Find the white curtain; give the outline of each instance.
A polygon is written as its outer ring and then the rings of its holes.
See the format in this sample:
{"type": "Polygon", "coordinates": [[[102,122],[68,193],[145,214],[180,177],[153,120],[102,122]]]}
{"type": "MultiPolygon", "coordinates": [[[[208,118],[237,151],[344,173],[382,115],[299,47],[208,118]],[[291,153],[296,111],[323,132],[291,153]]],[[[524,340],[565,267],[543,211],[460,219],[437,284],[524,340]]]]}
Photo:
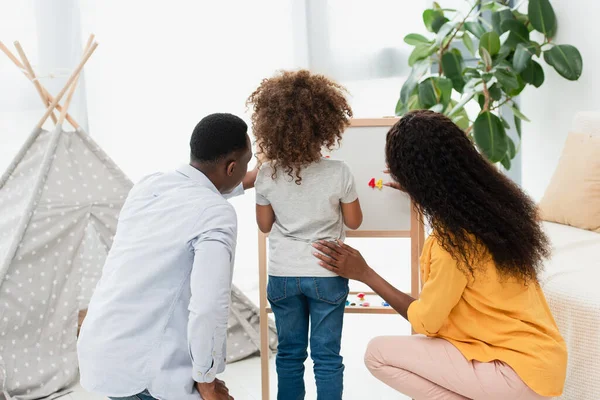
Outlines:
{"type": "MultiPolygon", "coordinates": [[[[296,29],[301,28],[302,16],[295,12],[294,0],[272,0],[256,2],[238,1],[184,1],[152,2],[137,0],[120,1],[116,0],[103,1],[85,0],[80,3],[82,19],[82,35],[96,34],[99,46],[86,69],[86,85],[90,133],[133,181],[137,181],[146,174],[174,168],[189,160],[189,138],[196,123],[207,114],[215,112],[229,112],[240,116],[250,123],[244,101],[264,78],[273,74],[276,70],[303,67],[303,56],[295,45],[296,29]]],[[[239,217],[238,245],[235,282],[244,291],[257,291],[257,231],[254,215],[254,193],[250,192],[234,201],[239,217]]]]}
{"type": "MultiPolygon", "coordinates": [[[[4,54],[0,53],[0,171],[1,175],[28,136],[38,119],[43,113],[43,105],[33,86],[9,59],[4,54]]],[[[9,49],[14,49],[13,42],[19,40],[32,64],[37,65],[38,46],[35,12],[33,0],[24,0],[16,2],[9,0],[0,0],[0,39],[9,49]]]]}

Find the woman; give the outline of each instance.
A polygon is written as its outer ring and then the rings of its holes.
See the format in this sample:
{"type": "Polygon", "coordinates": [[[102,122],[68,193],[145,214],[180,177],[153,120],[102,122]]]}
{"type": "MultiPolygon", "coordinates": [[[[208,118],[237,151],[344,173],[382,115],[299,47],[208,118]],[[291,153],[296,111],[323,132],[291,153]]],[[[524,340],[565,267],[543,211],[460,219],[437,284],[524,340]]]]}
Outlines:
{"type": "Polygon", "coordinates": [[[344,277],[361,281],[368,285],[408,321],[419,335],[374,338],[369,345],[365,357],[366,365],[374,376],[395,389],[415,399],[540,399],[561,395],[564,383],[567,359],[566,346],[556,326],[538,282],[543,259],[549,255],[548,241],[538,222],[535,204],[515,185],[479,154],[464,133],[448,117],[429,111],[414,111],[404,116],[388,133],[386,148],[387,163],[394,183],[390,185],[406,192],[434,230],[425,243],[421,259],[422,292],[418,300],[396,289],[370,268],[357,250],[346,245],[322,242],[315,245],[322,266],[344,277]]]}

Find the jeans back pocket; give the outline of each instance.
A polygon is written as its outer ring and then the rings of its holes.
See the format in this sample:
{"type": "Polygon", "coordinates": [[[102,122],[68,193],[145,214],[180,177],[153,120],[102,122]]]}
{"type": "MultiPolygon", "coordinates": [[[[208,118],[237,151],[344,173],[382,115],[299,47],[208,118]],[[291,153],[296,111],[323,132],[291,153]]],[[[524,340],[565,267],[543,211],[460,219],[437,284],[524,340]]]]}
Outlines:
{"type": "Polygon", "coordinates": [[[313,278],[316,289],[317,298],[322,301],[331,304],[339,304],[347,298],[349,291],[349,283],[348,279],[340,277],[316,277],[313,278]]]}
{"type": "Polygon", "coordinates": [[[269,276],[268,280],[267,289],[267,296],[268,300],[272,302],[276,302],[285,299],[287,295],[287,288],[286,290],[287,282],[288,277],[269,276]]]}

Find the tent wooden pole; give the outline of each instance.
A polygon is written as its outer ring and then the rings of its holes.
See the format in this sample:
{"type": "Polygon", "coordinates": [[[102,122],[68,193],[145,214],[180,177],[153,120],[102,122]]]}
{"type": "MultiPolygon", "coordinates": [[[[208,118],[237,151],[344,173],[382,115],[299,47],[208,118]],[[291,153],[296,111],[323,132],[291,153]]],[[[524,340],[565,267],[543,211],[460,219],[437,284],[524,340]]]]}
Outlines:
{"type": "MultiPolygon", "coordinates": [[[[67,112],[72,100],[73,95],[77,86],[80,74],[78,74],[70,88],[68,93],[64,104],[63,109],[60,114],[58,121],[58,123],[62,125],[65,119],[67,112]]],[[[90,49],[94,39],[93,33],[89,38],[87,43],[82,54],[86,54],[90,49]]],[[[76,129],[78,127],[73,127],[76,129]]]]}
{"type": "MultiPolygon", "coordinates": [[[[31,82],[33,79],[29,74],[21,63],[4,44],[0,40],[0,49],[23,73],[31,82]]],[[[80,126],[68,112],[65,119],[76,129],[80,126]]],[[[54,97],[44,88],[38,80],[41,87],[45,96],[49,101],[49,103],[45,105],[48,106],[50,102],[54,102],[54,97]]],[[[55,108],[60,112],[62,112],[62,107],[58,103],[55,108]]]]}
{"type": "Polygon", "coordinates": [[[56,97],[40,120],[37,126],[41,128],[58,103],[62,98],[79,74],[83,68],[85,64],[89,59],[99,44],[93,43],[89,51],[85,54],[83,58],[79,64],[68,79],[66,84],[56,97]]]}
{"type": "MultiPolygon", "coordinates": [[[[43,102],[46,107],[50,105],[50,100],[45,95],[42,88],[28,59],[22,47],[18,41],[14,41],[14,45],[20,57],[23,64],[31,79],[39,95],[43,102]]],[[[57,119],[53,112],[52,114],[50,115],[55,125],[57,123],[57,119]]]]}

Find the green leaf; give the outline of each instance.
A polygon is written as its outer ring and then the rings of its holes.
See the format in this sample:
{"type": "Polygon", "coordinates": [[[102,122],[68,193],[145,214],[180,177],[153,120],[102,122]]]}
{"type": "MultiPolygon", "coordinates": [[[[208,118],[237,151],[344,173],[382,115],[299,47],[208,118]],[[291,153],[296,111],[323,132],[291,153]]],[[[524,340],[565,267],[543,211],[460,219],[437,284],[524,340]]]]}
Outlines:
{"type": "Polygon", "coordinates": [[[526,27],[528,32],[530,32],[534,30],[534,29],[529,22],[529,18],[527,14],[522,13],[517,10],[513,10],[513,14],[517,20],[521,23],[526,27]]]}
{"type": "Polygon", "coordinates": [[[398,99],[395,109],[395,115],[397,116],[401,116],[407,112],[408,111],[406,105],[403,103],[402,103],[401,99],[398,99]]]}
{"type": "Polygon", "coordinates": [[[516,89],[514,89],[506,91],[505,89],[505,93],[507,93],[509,97],[515,97],[519,95],[524,89],[526,87],[526,83],[523,80],[519,74],[516,75],[518,86],[516,89]]]}
{"type": "Polygon", "coordinates": [[[416,63],[413,67],[411,72],[409,76],[403,85],[401,90],[400,97],[400,101],[408,106],[409,99],[415,90],[418,82],[422,77],[430,68],[430,64],[429,60],[423,60],[416,63]]]}
{"type": "Polygon", "coordinates": [[[485,48],[490,55],[492,56],[498,53],[500,49],[500,41],[499,36],[496,32],[490,31],[492,32],[485,32],[480,39],[479,48],[485,48]]]}
{"type": "Polygon", "coordinates": [[[437,33],[436,44],[437,46],[441,46],[444,41],[444,40],[453,29],[454,29],[455,25],[454,23],[447,22],[441,27],[437,33]]]}
{"type": "Polygon", "coordinates": [[[514,103],[511,107],[510,105],[510,107],[516,117],[527,122],[531,122],[530,121],[520,110],[514,103]]]}
{"type": "Polygon", "coordinates": [[[508,148],[508,144],[506,138],[506,133],[503,125],[500,119],[495,115],[488,111],[487,111],[480,114],[474,123],[473,131],[474,133],[475,142],[483,154],[493,163],[500,162],[506,155],[508,148]]]}
{"type": "Polygon", "coordinates": [[[509,36],[507,40],[504,44],[512,49],[516,48],[517,44],[525,42],[525,43],[529,42],[529,32],[527,28],[524,24],[517,20],[510,19],[502,22],[502,29],[506,31],[510,32],[509,36]]]}
{"type": "Polygon", "coordinates": [[[443,12],[438,10],[430,9],[426,9],[423,13],[422,18],[423,16],[423,21],[425,26],[429,31],[433,32],[432,24],[436,18],[443,17],[443,12]]]}
{"type": "Polygon", "coordinates": [[[521,137],[522,132],[521,127],[521,119],[519,118],[515,115],[514,117],[515,127],[519,137],[520,139],[521,137]]]}
{"type": "Polygon", "coordinates": [[[464,25],[467,30],[468,31],[472,33],[476,38],[480,38],[486,31],[482,24],[478,22],[470,21],[472,22],[466,22],[464,25]]]}
{"type": "Polygon", "coordinates": [[[576,47],[569,45],[556,45],[551,49],[544,52],[544,60],[556,70],[563,77],[571,81],[578,80],[582,72],[583,64],[581,54],[576,47]]]}
{"type": "Polygon", "coordinates": [[[408,109],[411,110],[418,110],[423,108],[420,104],[418,98],[418,94],[415,94],[411,96],[408,101],[408,109]]]}
{"type": "Polygon", "coordinates": [[[479,78],[482,76],[481,75],[478,69],[469,67],[463,70],[463,73],[465,80],[469,80],[473,78],[479,78]]]}
{"type": "Polygon", "coordinates": [[[444,75],[452,80],[453,86],[456,91],[462,93],[463,88],[465,83],[463,78],[462,73],[464,66],[462,57],[458,51],[450,51],[443,54],[441,62],[444,75]]]}
{"type": "Polygon", "coordinates": [[[412,33],[407,35],[404,38],[404,42],[410,45],[417,46],[415,45],[424,44],[430,44],[433,42],[421,34],[412,33]]]}
{"type": "Polygon", "coordinates": [[[492,14],[492,23],[493,29],[499,36],[506,31],[502,26],[502,23],[507,20],[512,20],[516,19],[510,9],[502,9],[504,10],[497,11],[492,14]]]}
{"type": "Polygon", "coordinates": [[[499,83],[504,89],[504,91],[508,93],[509,91],[519,89],[519,84],[518,79],[516,75],[513,71],[506,69],[497,69],[494,74],[497,79],[499,83]]]}
{"type": "Polygon", "coordinates": [[[501,9],[505,7],[502,3],[501,5],[498,1],[491,1],[484,4],[482,4],[480,9],[484,11],[496,11],[501,9]]]}
{"type": "Polygon", "coordinates": [[[552,38],[555,36],[557,28],[556,17],[553,8],[548,0],[529,0],[528,9],[528,14],[531,25],[538,31],[544,34],[548,38],[552,38]]]}
{"type": "Polygon", "coordinates": [[[513,57],[513,67],[516,72],[520,73],[526,69],[529,65],[531,61],[533,54],[535,54],[535,47],[523,43],[519,43],[516,48],[515,53],[513,57]]]}
{"type": "Polygon", "coordinates": [[[450,101],[453,85],[452,81],[448,78],[442,77],[437,78],[437,87],[440,92],[440,102],[444,107],[445,110],[450,101]]]}
{"type": "Polygon", "coordinates": [[[502,90],[495,84],[494,84],[488,88],[489,93],[491,98],[495,101],[499,101],[502,97],[502,90]]]}
{"type": "Polygon", "coordinates": [[[447,114],[457,126],[459,126],[462,130],[466,130],[469,126],[470,122],[466,111],[464,108],[465,103],[472,99],[473,95],[472,94],[469,96],[467,96],[458,103],[454,100],[450,100],[450,104],[449,105],[451,109],[450,113],[447,114]],[[464,99],[468,100],[465,102],[463,102],[464,99]]]}
{"type": "Polygon", "coordinates": [[[544,73],[543,69],[540,64],[532,60],[528,65],[526,69],[520,73],[521,76],[524,82],[531,84],[538,88],[543,84],[544,80],[544,73]]]}
{"type": "Polygon", "coordinates": [[[477,94],[477,95],[476,99],[482,111],[485,105],[485,96],[482,94],[477,94]]]}
{"type": "Polygon", "coordinates": [[[465,111],[465,115],[461,114],[453,118],[452,121],[464,131],[464,130],[468,129],[470,123],[465,111]]]}
{"type": "Polygon", "coordinates": [[[473,55],[475,55],[475,50],[473,42],[469,34],[470,33],[465,32],[462,39],[463,41],[463,43],[469,52],[473,55]]]}
{"type": "Polygon", "coordinates": [[[449,19],[445,17],[441,16],[443,17],[438,17],[433,21],[432,25],[432,29],[434,33],[438,33],[441,29],[442,26],[448,22],[449,22],[449,19]]]}
{"type": "Polygon", "coordinates": [[[414,48],[409,57],[408,62],[409,66],[413,66],[417,61],[424,59],[428,57],[435,52],[437,48],[435,45],[423,44],[419,44],[414,48]]]}
{"type": "Polygon", "coordinates": [[[500,162],[502,166],[503,166],[505,170],[509,171],[511,167],[511,161],[508,155],[508,153],[500,162]]]}
{"type": "Polygon", "coordinates": [[[492,59],[489,53],[484,47],[480,47],[479,50],[479,52],[483,62],[487,68],[491,68],[491,67],[493,63],[492,59]]]}
{"type": "Polygon", "coordinates": [[[418,84],[418,97],[420,105],[425,108],[429,108],[437,104],[439,99],[438,90],[435,84],[435,81],[433,77],[431,77],[418,84]]]}
{"type": "Polygon", "coordinates": [[[512,50],[508,47],[503,45],[502,47],[501,45],[500,51],[493,57],[492,58],[493,64],[494,66],[498,65],[505,60],[510,54],[512,50]]]}
{"type": "Polygon", "coordinates": [[[500,117],[502,123],[505,129],[510,129],[510,125],[508,123],[503,117],[500,117]]]}
{"type": "MultiPolygon", "coordinates": [[[[506,139],[507,137],[508,147],[508,155],[511,160],[514,159],[517,153],[516,145],[515,144],[513,140],[507,134],[506,139]]],[[[506,128],[509,129],[511,128],[506,128]]]]}

